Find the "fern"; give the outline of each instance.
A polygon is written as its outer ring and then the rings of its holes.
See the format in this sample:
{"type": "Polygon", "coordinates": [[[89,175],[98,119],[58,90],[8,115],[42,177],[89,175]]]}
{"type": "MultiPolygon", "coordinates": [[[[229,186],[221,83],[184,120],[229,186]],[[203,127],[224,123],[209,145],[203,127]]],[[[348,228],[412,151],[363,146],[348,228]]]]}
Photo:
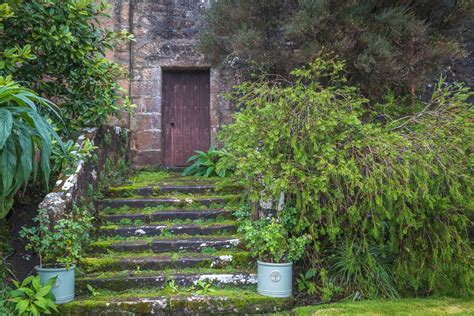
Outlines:
{"type": "Polygon", "coordinates": [[[183,176],[192,175],[203,177],[213,177],[217,176],[223,178],[230,175],[232,172],[232,167],[227,164],[220,163],[222,159],[228,153],[223,149],[217,149],[213,146],[206,152],[196,150],[194,155],[189,158],[187,162],[192,164],[184,170],[183,176]]]}
{"type": "Polygon", "coordinates": [[[47,188],[49,182],[50,168],[49,162],[52,149],[52,138],[55,138],[62,148],[63,143],[47,120],[42,114],[47,112],[57,114],[53,104],[49,101],[40,97],[30,90],[23,87],[9,78],[0,77],[0,218],[5,217],[13,203],[13,197],[20,187],[28,183],[31,179],[35,180],[40,172],[47,188]]]}

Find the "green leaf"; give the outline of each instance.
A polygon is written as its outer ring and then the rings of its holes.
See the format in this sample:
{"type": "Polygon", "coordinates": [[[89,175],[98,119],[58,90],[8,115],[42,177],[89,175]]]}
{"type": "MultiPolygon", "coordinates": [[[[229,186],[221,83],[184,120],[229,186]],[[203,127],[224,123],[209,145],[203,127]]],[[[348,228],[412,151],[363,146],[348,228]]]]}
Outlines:
{"type": "Polygon", "coordinates": [[[17,160],[15,144],[12,138],[9,138],[6,144],[0,154],[0,172],[2,180],[2,187],[3,185],[2,191],[5,196],[12,193],[12,186],[14,181],[14,177],[16,168],[17,160]]]}
{"type": "Polygon", "coordinates": [[[44,286],[48,286],[52,288],[56,283],[58,277],[56,276],[55,276],[51,278],[47,280],[47,281],[44,285],[44,286]]]}
{"type": "Polygon", "coordinates": [[[39,278],[33,278],[32,283],[33,288],[37,293],[41,289],[41,285],[40,280],[39,278]]]}
{"type": "Polygon", "coordinates": [[[27,286],[34,280],[35,276],[31,275],[32,276],[29,276],[22,281],[21,286],[21,287],[25,287],[27,286]]]}
{"type": "Polygon", "coordinates": [[[29,306],[29,301],[27,300],[21,300],[21,301],[17,303],[15,310],[17,310],[19,315],[20,315],[24,314],[27,310],[29,306]]]}
{"type": "Polygon", "coordinates": [[[10,111],[6,109],[2,108],[0,108],[0,148],[1,150],[4,146],[11,133],[13,125],[13,117],[10,111]]]}
{"type": "Polygon", "coordinates": [[[31,312],[33,316],[41,316],[40,313],[40,312],[36,306],[32,305],[30,305],[31,312]]]}
{"type": "Polygon", "coordinates": [[[48,285],[43,286],[37,293],[37,296],[42,297],[44,297],[51,291],[52,287],[48,285]]]}

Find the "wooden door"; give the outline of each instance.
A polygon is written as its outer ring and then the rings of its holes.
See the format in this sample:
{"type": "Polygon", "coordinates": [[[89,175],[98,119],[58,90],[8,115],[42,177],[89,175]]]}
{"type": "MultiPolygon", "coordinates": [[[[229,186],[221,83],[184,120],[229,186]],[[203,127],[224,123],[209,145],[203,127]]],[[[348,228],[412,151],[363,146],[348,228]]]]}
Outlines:
{"type": "Polygon", "coordinates": [[[162,81],[162,111],[164,166],[186,166],[188,158],[194,154],[194,150],[198,150],[207,151],[210,146],[210,76],[209,71],[164,71],[162,81]]]}

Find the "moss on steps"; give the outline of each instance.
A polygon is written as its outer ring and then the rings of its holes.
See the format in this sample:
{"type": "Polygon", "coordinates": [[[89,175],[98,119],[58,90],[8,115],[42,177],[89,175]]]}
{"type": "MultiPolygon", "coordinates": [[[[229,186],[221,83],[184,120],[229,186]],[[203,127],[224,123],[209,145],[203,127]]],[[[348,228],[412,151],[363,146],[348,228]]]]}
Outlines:
{"type": "Polygon", "coordinates": [[[254,286],[248,285],[255,283],[255,262],[238,243],[238,236],[235,232],[238,225],[232,213],[239,208],[242,187],[233,180],[218,183],[217,179],[205,179],[193,177],[182,177],[175,173],[146,171],[137,173],[126,185],[110,189],[109,199],[98,202],[102,226],[97,230],[96,241],[91,243],[88,257],[83,258],[79,265],[82,275],[78,276],[78,293],[84,295],[88,293],[87,284],[95,287],[100,294],[93,297],[83,297],[62,307],[61,315],[154,315],[171,314],[175,315],[244,314],[276,312],[291,308],[292,300],[271,298],[258,295],[254,286]],[[188,288],[198,280],[212,284],[212,290],[199,286],[188,288]]]}
{"type": "Polygon", "coordinates": [[[172,268],[178,268],[195,267],[220,269],[229,266],[235,268],[248,268],[252,266],[253,261],[247,252],[239,251],[226,250],[224,251],[217,251],[211,254],[205,254],[193,252],[176,252],[156,254],[152,252],[140,253],[122,253],[107,255],[96,257],[90,257],[81,259],[80,265],[83,271],[87,273],[106,271],[115,271],[136,269],[137,270],[158,270],[172,268]]]}
{"type": "Polygon", "coordinates": [[[240,246],[240,241],[239,237],[226,235],[198,235],[182,237],[179,235],[174,235],[167,238],[159,235],[158,238],[139,238],[135,237],[116,240],[112,239],[93,242],[89,247],[89,252],[94,253],[119,253],[124,251],[133,252],[152,251],[156,253],[160,253],[172,251],[178,251],[182,250],[200,252],[213,249],[233,249],[240,246]]]}
{"type": "Polygon", "coordinates": [[[101,212],[102,215],[109,215],[132,214],[147,214],[147,215],[159,212],[166,211],[213,211],[222,210],[235,212],[238,208],[238,205],[227,205],[223,206],[217,205],[212,205],[208,206],[203,204],[193,203],[179,207],[173,206],[168,206],[162,205],[150,207],[138,208],[133,208],[126,206],[115,208],[107,207],[102,209],[101,212]]]}
{"type": "Polygon", "coordinates": [[[111,315],[160,315],[164,314],[183,315],[198,315],[221,314],[230,315],[255,314],[288,310],[292,308],[293,302],[292,298],[284,299],[279,299],[262,296],[257,294],[254,287],[247,288],[228,288],[216,290],[205,294],[197,294],[196,290],[191,291],[181,290],[170,295],[165,291],[158,291],[150,292],[142,291],[103,295],[91,298],[80,299],[61,307],[61,315],[79,315],[83,316],[104,314],[111,315]]]}
{"type": "Polygon", "coordinates": [[[82,278],[78,278],[76,284],[76,292],[82,294],[87,294],[88,291],[86,287],[88,284],[97,289],[105,289],[115,291],[122,291],[132,289],[162,289],[166,287],[170,281],[175,282],[176,286],[183,287],[192,285],[198,280],[221,287],[232,285],[246,285],[255,284],[256,280],[255,271],[247,270],[227,269],[223,271],[206,269],[195,269],[191,272],[174,271],[174,272],[153,271],[151,274],[149,271],[137,272],[131,272],[127,274],[121,273],[114,274],[110,273],[98,276],[90,276],[82,278]]]}

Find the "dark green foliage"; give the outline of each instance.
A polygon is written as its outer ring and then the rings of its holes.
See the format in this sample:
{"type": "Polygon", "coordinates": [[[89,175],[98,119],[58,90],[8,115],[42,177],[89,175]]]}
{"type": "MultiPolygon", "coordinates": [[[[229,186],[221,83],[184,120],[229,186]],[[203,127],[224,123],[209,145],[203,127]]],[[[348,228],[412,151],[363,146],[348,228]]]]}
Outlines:
{"type": "Polygon", "coordinates": [[[62,150],[62,142],[43,114],[56,112],[52,103],[7,78],[0,77],[0,205],[0,218],[6,216],[13,203],[13,197],[20,187],[27,184],[33,177],[35,180],[40,171],[46,185],[48,185],[50,170],[49,160],[52,152],[52,139],[54,138],[58,146],[58,150],[62,150]],[[40,151],[39,159],[35,158],[35,150],[40,151]]]}
{"type": "Polygon", "coordinates": [[[353,241],[347,240],[341,243],[332,253],[328,261],[329,279],[340,286],[353,295],[353,299],[364,298],[386,297],[393,298],[398,297],[398,293],[395,287],[391,264],[394,260],[388,254],[390,252],[377,245],[360,245],[353,241]]]}
{"type": "Polygon", "coordinates": [[[335,52],[347,61],[351,80],[361,85],[365,94],[380,97],[389,89],[397,91],[406,91],[417,86],[422,82],[431,81],[429,75],[453,59],[463,56],[458,44],[448,36],[442,34],[455,22],[459,22],[469,15],[473,5],[472,1],[438,0],[407,1],[403,0],[394,1],[366,0],[362,1],[342,0],[222,0],[215,3],[208,16],[208,30],[202,35],[201,48],[213,63],[219,63],[227,59],[249,65],[249,61],[254,61],[267,72],[285,75],[293,68],[312,61],[322,49],[335,52]]]}
{"type": "Polygon", "coordinates": [[[203,177],[213,177],[217,176],[223,178],[232,174],[232,169],[225,164],[220,163],[223,157],[227,155],[226,149],[217,149],[214,147],[212,147],[206,152],[196,150],[194,155],[189,158],[187,162],[192,164],[184,170],[183,173],[184,176],[193,175],[203,177]]]}
{"type": "Polygon", "coordinates": [[[119,110],[125,108],[118,104],[120,89],[117,80],[125,75],[119,65],[105,58],[106,51],[122,40],[132,38],[125,32],[116,33],[101,28],[97,22],[107,17],[104,13],[107,6],[105,1],[85,0],[41,0],[25,1],[7,0],[0,8],[0,75],[12,75],[15,80],[27,82],[33,90],[59,104],[64,122],[57,121],[65,130],[76,131],[87,126],[98,126],[111,115],[119,113],[119,110]]]}
{"type": "Polygon", "coordinates": [[[290,235],[310,234],[313,243],[306,250],[306,263],[319,271],[332,271],[335,275],[320,275],[321,284],[330,284],[332,278],[349,286],[347,290],[370,296],[375,295],[390,296],[388,266],[381,259],[393,258],[391,264],[395,287],[402,294],[419,294],[468,295],[472,293],[474,271],[467,229],[471,225],[473,207],[472,174],[473,109],[466,100],[472,93],[461,86],[446,85],[441,81],[428,102],[419,101],[420,112],[402,119],[381,123],[374,119],[379,114],[366,110],[367,99],[363,98],[357,88],[350,85],[342,74],[345,63],[326,57],[316,59],[312,66],[293,71],[291,79],[267,77],[240,85],[233,96],[242,110],[235,115],[235,122],[224,128],[220,136],[232,160],[236,165],[236,175],[245,181],[250,199],[258,203],[262,194],[277,201],[283,191],[286,205],[282,218],[283,222],[291,224],[290,235]],[[332,269],[328,254],[335,254],[350,248],[355,269],[365,269],[371,274],[344,274],[342,270],[332,269]],[[348,240],[352,241],[356,248],[343,245],[348,240]],[[287,219],[285,214],[293,209],[297,210],[287,219]],[[379,285],[375,291],[371,286],[375,280],[379,285]],[[373,249],[382,252],[375,256],[373,249]]]}
{"type": "Polygon", "coordinates": [[[304,273],[300,273],[297,278],[297,287],[299,292],[305,292],[308,294],[313,295],[317,293],[316,284],[315,286],[314,277],[315,277],[317,273],[316,269],[311,268],[304,273]]]}
{"type": "MultiPolygon", "coordinates": [[[[6,219],[0,219],[0,292],[6,286],[6,282],[8,275],[8,269],[6,260],[8,256],[10,256],[13,251],[11,236],[10,232],[10,228],[7,223],[6,219]]],[[[1,307],[0,308],[0,316],[1,314],[1,307]]],[[[1,302],[0,305],[1,306],[1,302]]]]}

